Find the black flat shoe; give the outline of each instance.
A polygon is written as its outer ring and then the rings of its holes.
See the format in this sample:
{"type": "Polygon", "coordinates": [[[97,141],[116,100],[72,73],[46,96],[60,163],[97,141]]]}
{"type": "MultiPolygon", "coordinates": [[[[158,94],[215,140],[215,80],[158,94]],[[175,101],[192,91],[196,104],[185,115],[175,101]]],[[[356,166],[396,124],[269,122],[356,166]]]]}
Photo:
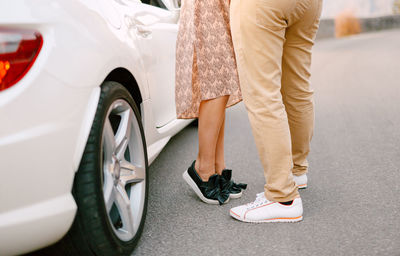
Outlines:
{"type": "Polygon", "coordinates": [[[226,169],[224,169],[220,177],[221,177],[221,190],[223,191],[227,191],[229,194],[230,198],[240,198],[242,195],[242,190],[244,190],[247,188],[247,184],[241,183],[238,184],[232,181],[234,180],[231,179],[232,175],[232,170],[226,169]]]}
{"type": "Polygon", "coordinates": [[[212,175],[207,182],[204,182],[197,173],[195,169],[195,160],[190,167],[183,174],[183,178],[189,185],[200,199],[204,202],[210,204],[219,204],[221,205],[229,201],[229,192],[225,190],[224,193],[221,189],[221,177],[216,174],[212,175]]]}

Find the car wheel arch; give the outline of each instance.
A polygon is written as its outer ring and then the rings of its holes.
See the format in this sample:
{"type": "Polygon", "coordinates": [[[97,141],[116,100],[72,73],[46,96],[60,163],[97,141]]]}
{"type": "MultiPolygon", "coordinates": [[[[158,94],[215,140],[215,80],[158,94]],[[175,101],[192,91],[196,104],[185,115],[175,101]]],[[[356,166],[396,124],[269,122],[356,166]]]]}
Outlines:
{"type": "Polygon", "coordinates": [[[120,83],[123,86],[128,90],[130,94],[139,110],[140,114],[142,115],[140,106],[143,101],[142,94],[139,86],[135,78],[131,73],[129,70],[120,67],[115,69],[108,74],[104,81],[111,81],[120,83]]]}
{"type": "Polygon", "coordinates": [[[100,94],[100,89],[101,85],[105,82],[116,82],[122,85],[126,89],[127,89],[130,95],[133,99],[135,104],[139,111],[139,115],[143,118],[144,114],[142,111],[141,105],[143,101],[142,92],[135,78],[130,71],[125,68],[120,67],[114,69],[110,72],[108,74],[103,81],[98,87],[94,88],[94,92],[91,99],[89,99],[90,103],[91,109],[85,116],[84,120],[88,120],[82,126],[80,130],[78,140],[77,138],[78,143],[75,150],[73,159],[73,167],[74,173],[76,173],[81,160],[82,154],[88,138],[90,130],[97,106],[98,102],[98,98],[100,94]],[[95,105],[91,104],[95,102],[95,105]]]}

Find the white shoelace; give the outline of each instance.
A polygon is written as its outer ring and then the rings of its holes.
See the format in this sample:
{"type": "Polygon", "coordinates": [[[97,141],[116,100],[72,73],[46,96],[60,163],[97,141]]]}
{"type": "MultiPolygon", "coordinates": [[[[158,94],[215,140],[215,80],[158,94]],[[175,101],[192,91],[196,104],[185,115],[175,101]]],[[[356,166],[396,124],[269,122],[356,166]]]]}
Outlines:
{"type": "Polygon", "coordinates": [[[265,197],[265,193],[263,192],[256,194],[256,198],[263,197],[265,197]]]}
{"type": "Polygon", "coordinates": [[[246,205],[248,209],[254,208],[260,206],[264,204],[269,203],[269,202],[265,197],[264,192],[260,193],[259,192],[256,196],[256,198],[254,202],[249,203],[246,205]]]}

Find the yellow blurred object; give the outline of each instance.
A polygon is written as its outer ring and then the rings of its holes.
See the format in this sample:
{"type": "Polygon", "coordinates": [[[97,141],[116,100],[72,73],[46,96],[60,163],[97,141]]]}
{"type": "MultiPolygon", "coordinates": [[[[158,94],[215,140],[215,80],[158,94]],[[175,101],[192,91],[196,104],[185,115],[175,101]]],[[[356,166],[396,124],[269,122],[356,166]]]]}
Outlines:
{"type": "Polygon", "coordinates": [[[400,0],[394,0],[393,5],[393,13],[396,14],[400,14],[400,0]]]}
{"type": "Polygon", "coordinates": [[[342,37],[360,33],[361,31],[361,27],[359,19],[350,11],[345,11],[336,16],[335,21],[335,33],[336,37],[342,37]]]}

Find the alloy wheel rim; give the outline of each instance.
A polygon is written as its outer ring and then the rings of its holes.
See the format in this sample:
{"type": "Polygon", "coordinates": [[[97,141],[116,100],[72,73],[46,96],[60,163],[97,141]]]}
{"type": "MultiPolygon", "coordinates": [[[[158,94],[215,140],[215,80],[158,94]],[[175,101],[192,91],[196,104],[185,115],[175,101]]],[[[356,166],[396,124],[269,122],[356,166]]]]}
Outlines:
{"type": "Polygon", "coordinates": [[[132,239],[138,231],[142,217],[144,208],[146,185],[145,178],[146,180],[145,159],[141,131],[132,108],[126,100],[118,99],[109,107],[103,129],[102,139],[103,171],[103,194],[108,217],[114,232],[120,240],[127,241],[132,239]]]}

